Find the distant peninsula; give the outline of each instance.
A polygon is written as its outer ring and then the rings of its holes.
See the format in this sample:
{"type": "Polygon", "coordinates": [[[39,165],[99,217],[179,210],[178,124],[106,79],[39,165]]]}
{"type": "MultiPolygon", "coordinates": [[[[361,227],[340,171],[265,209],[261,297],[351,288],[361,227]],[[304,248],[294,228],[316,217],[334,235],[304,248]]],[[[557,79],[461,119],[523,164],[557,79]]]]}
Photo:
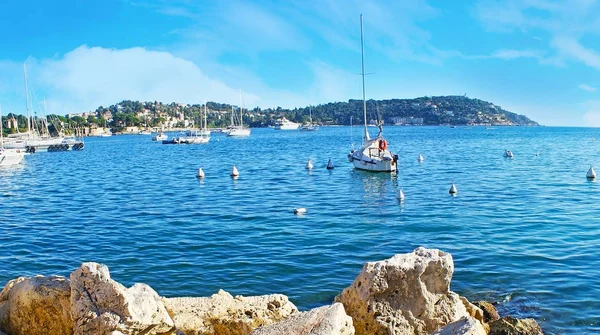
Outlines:
{"type": "MultiPolygon", "coordinates": [[[[387,125],[409,125],[413,126],[446,125],[526,126],[538,126],[539,124],[525,116],[510,112],[493,103],[464,96],[428,96],[411,99],[367,100],[368,124],[374,124],[381,120],[387,125]]],[[[47,115],[50,128],[76,129],[87,128],[87,133],[94,128],[112,128],[115,133],[137,127],[146,129],[153,128],[171,129],[176,128],[198,127],[203,123],[204,105],[179,103],[144,102],[125,100],[107,107],[101,106],[94,111],[61,115],[47,115]]],[[[252,127],[266,127],[274,125],[277,120],[283,118],[299,123],[307,123],[311,111],[313,122],[322,125],[353,125],[363,124],[363,100],[350,100],[346,102],[334,102],[292,109],[276,108],[262,109],[258,107],[251,109],[243,109],[243,123],[252,127]]],[[[208,101],[206,105],[208,128],[224,128],[231,124],[231,110],[236,110],[236,117],[239,117],[239,106],[208,101]]],[[[10,114],[4,117],[6,124],[12,124],[12,129],[4,129],[8,133],[15,132],[17,127],[22,130],[26,128],[26,116],[10,114]]]]}

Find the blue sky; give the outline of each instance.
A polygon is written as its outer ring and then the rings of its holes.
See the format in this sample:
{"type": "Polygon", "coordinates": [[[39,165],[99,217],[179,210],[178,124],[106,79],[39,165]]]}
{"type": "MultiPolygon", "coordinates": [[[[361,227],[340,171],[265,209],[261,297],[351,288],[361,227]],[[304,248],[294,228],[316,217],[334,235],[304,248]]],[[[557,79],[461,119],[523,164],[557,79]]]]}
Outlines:
{"type": "Polygon", "coordinates": [[[375,1],[332,0],[312,1],[228,1],[156,0],[57,1],[26,0],[0,2],[0,102],[4,112],[25,113],[22,63],[26,64],[34,109],[39,110],[45,97],[49,113],[63,114],[85,111],[126,99],[149,101],[200,103],[206,100],[239,104],[242,90],[245,107],[290,107],[361,98],[359,14],[364,14],[365,50],[367,97],[376,99],[393,98],[410,98],[428,95],[462,95],[487,100],[546,125],[600,126],[600,3],[594,0],[549,1],[543,0],[497,0],[452,1],[432,0],[375,1]]]}

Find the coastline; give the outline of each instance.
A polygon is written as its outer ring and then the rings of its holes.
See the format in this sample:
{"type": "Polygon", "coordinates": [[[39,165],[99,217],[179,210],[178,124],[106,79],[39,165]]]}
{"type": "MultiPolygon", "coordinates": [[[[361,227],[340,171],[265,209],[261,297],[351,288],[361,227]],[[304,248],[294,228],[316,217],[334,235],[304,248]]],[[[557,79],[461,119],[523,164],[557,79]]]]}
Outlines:
{"type": "Polygon", "coordinates": [[[449,289],[455,265],[450,254],[439,250],[419,247],[411,253],[399,254],[385,260],[366,263],[352,284],[341,292],[332,304],[302,312],[284,295],[276,294],[254,297],[233,296],[221,290],[210,297],[164,298],[146,284],[135,284],[130,289],[111,279],[108,267],[97,263],[84,263],[67,278],[58,276],[20,277],[8,282],[0,294],[0,331],[9,335],[108,334],[174,334],[193,335],[200,334],[261,335],[284,334],[337,334],[341,335],[366,334],[544,334],[534,319],[516,319],[509,316],[500,317],[492,304],[481,301],[472,303],[449,289]]]}

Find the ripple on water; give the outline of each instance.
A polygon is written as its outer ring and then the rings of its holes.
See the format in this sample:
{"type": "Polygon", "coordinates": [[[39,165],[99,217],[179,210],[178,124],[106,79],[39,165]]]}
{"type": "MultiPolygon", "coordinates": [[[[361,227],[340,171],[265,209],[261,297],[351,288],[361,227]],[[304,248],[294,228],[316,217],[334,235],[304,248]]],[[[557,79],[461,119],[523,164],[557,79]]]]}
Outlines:
{"type": "Polygon", "coordinates": [[[108,265],[114,278],[127,285],[145,281],[164,296],[208,296],[221,288],[242,295],[286,293],[302,310],[331,302],[340,291],[351,283],[366,261],[386,259],[397,253],[409,252],[420,245],[450,252],[456,262],[452,289],[474,300],[483,299],[496,302],[501,312],[538,319],[547,333],[594,333],[600,331],[600,262],[596,256],[600,238],[596,209],[600,196],[600,183],[585,180],[585,173],[598,157],[593,129],[506,127],[488,131],[480,127],[385,127],[391,148],[400,154],[400,174],[372,174],[354,170],[344,161],[351,141],[349,127],[325,127],[313,134],[256,129],[248,139],[232,139],[218,134],[205,146],[165,146],[142,136],[115,136],[108,138],[89,138],[84,151],[28,155],[25,166],[0,171],[0,282],[22,275],[47,274],[67,275],[83,261],[97,261],[108,265]],[[242,175],[234,181],[228,175],[234,163],[242,175]],[[453,198],[447,192],[453,180],[460,192],[453,198]],[[402,203],[394,198],[400,186],[407,197],[402,203]],[[307,213],[299,217],[292,213],[295,207],[306,207],[307,213]],[[515,159],[502,158],[504,148],[515,152],[515,159]],[[313,172],[303,169],[309,156],[315,165],[313,172]],[[194,177],[199,166],[207,175],[202,181],[194,177]],[[329,172],[324,167],[331,157],[337,168],[329,172]],[[415,161],[420,152],[426,157],[424,163],[415,161]]]}

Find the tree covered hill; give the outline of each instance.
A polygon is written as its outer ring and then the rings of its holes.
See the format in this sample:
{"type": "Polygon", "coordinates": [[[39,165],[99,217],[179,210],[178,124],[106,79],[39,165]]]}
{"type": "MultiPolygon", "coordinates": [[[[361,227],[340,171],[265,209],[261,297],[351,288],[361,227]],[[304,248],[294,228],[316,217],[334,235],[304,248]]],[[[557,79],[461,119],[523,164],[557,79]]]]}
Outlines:
{"type": "MultiPolygon", "coordinates": [[[[525,116],[510,112],[492,103],[477,99],[473,99],[463,96],[435,96],[410,99],[367,100],[368,120],[383,119],[386,124],[411,124],[434,125],[472,125],[476,124],[491,125],[519,125],[538,126],[537,122],[531,120],[525,116]]],[[[341,102],[324,104],[316,107],[317,115],[324,121],[331,121],[338,124],[349,124],[351,115],[355,124],[357,120],[362,123],[363,115],[363,100],[352,100],[348,102],[341,102]]],[[[315,107],[312,114],[315,115],[315,107]]]]}
{"type": "MultiPolygon", "coordinates": [[[[539,124],[524,116],[507,111],[492,103],[478,99],[474,99],[463,96],[434,96],[409,99],[367,100],[368,121],[372,123],[382,119],[385,124],[444,125],[520,125],[535,126],[539,124]]],[[[244,123],[254,127],[265,127],[274,124],[277,119],[284,117],[295,122],[304,123],[308,121],[310,107],[314,122],[326,125],[341,125],[358,124],[363,122],[363,100],[350,100],[346,102],[334,102],[308,107],[289,109],[277,108],[262,109],[258,107],[244,111],[244,123]]],[[[100,106],[96,111],[100,119],[102,111],[111,111],[112,120],[131,125],[145,124],[156,126],[167,119],[182,116],[196,125],[200,124],[204,105],[168,104],[157,102],[124,101],[106,108],[100,106]],[[142,121],[138,114],[143,111],[148,115],[142,121]]],[[[229,125],[232,107],[237,111],[239,107],[215,102],[208,102],[208,124],[213,127],[224,127],[229,125]]]]}
{"type": "MultiPolygon", "coordinates": [[[[464,96],[433,96],[410,99],[367,100],[367,120],[370,124],[382,119],[386,125],[395,124],[422,125],[520,125],[535,126],[539,124],[523,115],[515,114],[489,102],[464,96]]],[[[52,125],[60,125],[67,129],[96,126],[111,127],[117,131],[128,126],[172,128],[171,127],[201,126],[203,117],[204,105],[195,104],[191,105],[181,103],[143,102],[126,100],[107,107],[100,106],[94,111],[63,116],[51,115],[47,117],[52,125]]],[[[262,109],[257,107],[252,109],[243,109],[243,123],[252,127],[264,127],[275,124],[276,120],[284,117],[295,122],[302,123],[308,122],[310,108],[312,112],[313,122],[325,125],[346,125],[363,123],[363,100],[350,100],[346,102],[334,102],[308,107],[289,109],[277,108],[262,109]]],[[[230,124],[232,107],[236,112],[236,117],[239,117],[239,107],[221,103],[207,102],[207,120],[209,127],[226,127],[230,124]]],[[[14,118],[22,129],[26,128],[26,116],[10,114],[4,117],[5,124],[8,118],[14,118]]]]}

